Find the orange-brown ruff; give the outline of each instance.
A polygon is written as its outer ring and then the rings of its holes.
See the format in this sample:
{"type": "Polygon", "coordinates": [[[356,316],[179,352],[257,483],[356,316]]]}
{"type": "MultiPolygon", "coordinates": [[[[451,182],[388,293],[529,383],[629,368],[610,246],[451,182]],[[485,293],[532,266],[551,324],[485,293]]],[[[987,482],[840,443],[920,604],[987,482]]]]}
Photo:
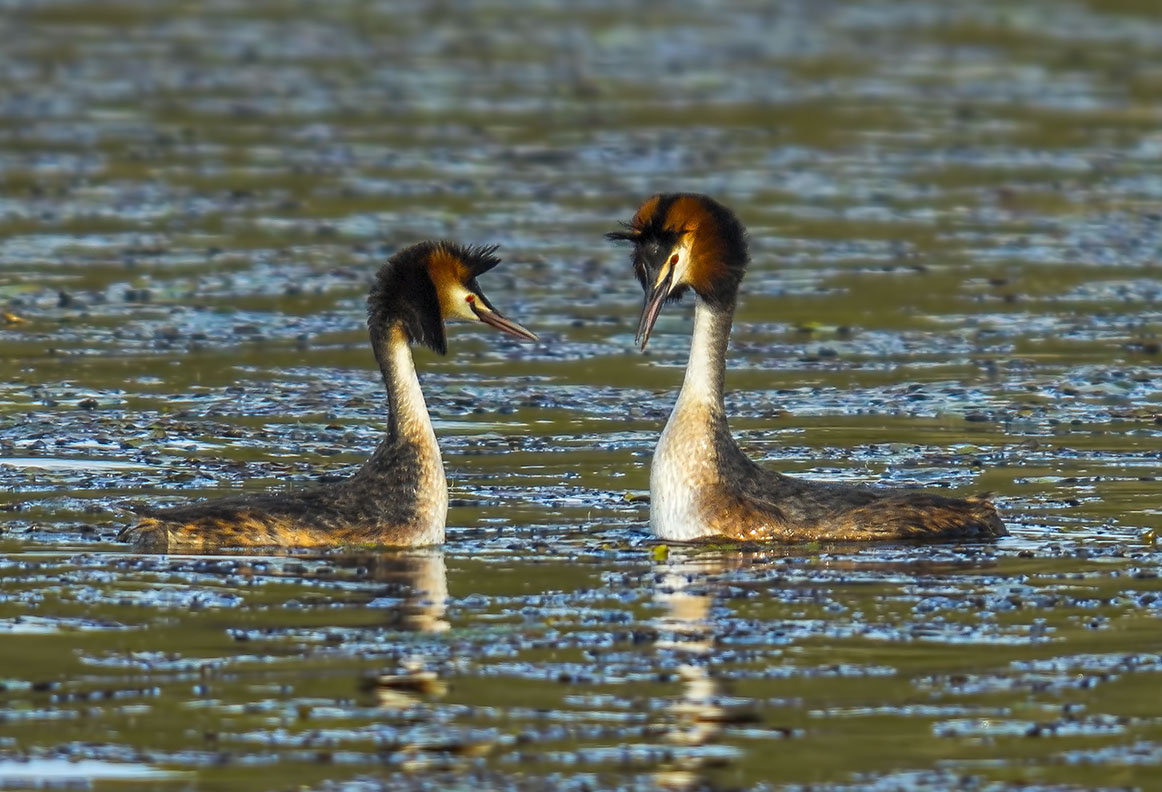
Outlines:
{"type": "Polygon", "coordinates": [[[922,491],[872,488],[808,481],[761,468],[740,451],[729,432],[723,399],[726,352],[738,291],[748,260],[744,228],[729,209],[707,196],[692,194],[655,194],[641,206],[626,229],[608,234],[608,238],[633,242],[633,267],[646,295],[638,335],[644,349],[663,304],[692,289],[697,296],[692,344],[683,386],[657,446],[651,469],[651,529],[661,538],[681,542],[709,536],[723,536],[739,540],[826,541],[917,539],[921,540],[990,539],[1007,534],[994,506],[985,496],[960,499],[922,491]]]}
{"type": "Polygon", "coordinates": [[[119,539],[150,550],[195,550],[231,546],[265,546],[296,547],[362,544],[409,546],[443,543],[448,496],[440,452],[412,360],[410,343],[421,343],[442,354],[446,351],[444,320],[453,317],[482,322],[522,339],[536,339],[533,334],[497,313],[482,292],[475,278],[498,264],[494,247],[474,248],[446,242],[424,242],[398,252],[378,273],[368,299],[368,323],[372,345],[388,394],[387,433],[369,460],[350,479],[286,492],[235,496],[170,509],[141,511],[143,519],[122,531],[119,539]]]}

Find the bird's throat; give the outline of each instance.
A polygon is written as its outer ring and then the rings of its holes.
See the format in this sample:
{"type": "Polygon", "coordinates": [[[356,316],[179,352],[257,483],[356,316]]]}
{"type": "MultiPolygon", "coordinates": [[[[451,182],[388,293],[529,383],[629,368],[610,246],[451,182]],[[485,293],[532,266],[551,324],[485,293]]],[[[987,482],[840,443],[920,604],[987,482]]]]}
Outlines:
{"type": "Polygon", "coordinates": [[[406,332],[401,325],[397,324],[389,328],[385,337],[381,342],[383,347],[377,356],[382,370],[388,399],[388,433],[390,437],[418,444],[439,453],[433,428],[415,368],[406,332]]]}
{"type": "Polygon", "coordinates": [[[715,307],[699,299],[696,306],[691,346],[683,384],[675,411],[687,407],[709,408],[720,412],[724,410],[723,396],[726,356],[733,315],[733,306],[722,308],[715,307]]]}

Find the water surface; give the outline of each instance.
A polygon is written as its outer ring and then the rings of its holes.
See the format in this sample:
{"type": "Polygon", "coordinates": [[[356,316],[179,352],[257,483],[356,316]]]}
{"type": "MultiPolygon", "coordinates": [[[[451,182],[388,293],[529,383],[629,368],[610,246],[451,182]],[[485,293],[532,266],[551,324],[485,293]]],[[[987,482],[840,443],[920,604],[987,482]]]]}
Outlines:
{"type": "Polygon", "coordinates": [[[1161,12],[1148,2],[782,2],[660,10],[651,4],[269,3],[66,2],[12,4],[0,19],[0,788],[221,789],[1150,789],[1162,784],[1162,718],[1158,717],[1162,431],[1158,368],[1162,327],[1161,12]],[[994,493],[1013,535],[992,546],[662,547],[646,531],[649,456],[682,376],[691,308],[668,307],[645,355],[632,348],[640,295],[623,251],[600,239],[652,191],[709,191],[735,207],[750,231],[752,256],[732,345],[727,404],[743,448],[772,467],[816,478],[994,493]],[[465,325],[449,328],[450,355],[415,354],[453,487],[446,548],[402,553],[142,557],[115,542],[127,499],[159,504],[283,486],[352,470],[377,444],[384,398],[366,339],[363,302],[374,269],[402,244],[439,236],[499,245],[506,262],[482,284],[499,307],[542,335],[529,346],[465,325]]]}

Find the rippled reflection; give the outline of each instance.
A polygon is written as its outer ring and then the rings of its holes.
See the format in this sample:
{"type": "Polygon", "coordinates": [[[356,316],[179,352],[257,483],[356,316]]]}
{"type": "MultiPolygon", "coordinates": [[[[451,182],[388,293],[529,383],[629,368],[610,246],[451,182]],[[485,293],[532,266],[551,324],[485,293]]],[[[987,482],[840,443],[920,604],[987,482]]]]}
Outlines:
{"type": "MultiPolygon", "coordinates": [[[[722,559],[677,554],[654,568],[655,586],[653,600],[667,610],[652,623],[659,632],[654,647],[663,666],[673,668],[681,684],[681,694],[666,705],[663,738],[667,743],[694,748],[712,744],[722,733],[725,725],[738,717],[737,705],[729,709],[722,704],[722,684],[714,675],[716,642],[712,611],[716,606],[718,582],[715,577],[729,565],[722,559]]],[[[679,760],[656,773],[655,780],[662,788],[678,790],[694,789],[704,782],[698,770],[711,766],[720,766],[729,761],[729,754],[686,752],[679,760]]]]}
{"type": "MultiPolygon", "coordinates": [[[[448,596],[446,564],[443,551],[437,547],[404,553],[377,555],[355,560],[367,569],[370,579],[387,584],[380,598],[396,596],[401,600],[397,606],[386,609],[388,626],[392,629],[408,632],[429,633],[443,633],[451,627],[445,618],[448,596]]],[[[379,706],[388,709],[404,710],[426,697],[442,697],[447,691],[447,684],[440,679],[437,672],[428,668],[428,659],[421,650],[401,658],[396,668],[365,678],[363,688],[374,692],[379,706]]]]}

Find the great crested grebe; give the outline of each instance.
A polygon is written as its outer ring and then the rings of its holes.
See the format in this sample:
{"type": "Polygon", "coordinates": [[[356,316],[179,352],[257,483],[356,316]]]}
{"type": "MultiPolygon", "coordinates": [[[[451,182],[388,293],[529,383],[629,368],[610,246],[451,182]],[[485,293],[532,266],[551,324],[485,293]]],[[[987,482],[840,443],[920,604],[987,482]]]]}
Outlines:
{"type": "Polygon", "coordinates": [[[922,491],[871,488],[803,480],[761,468],[742,453],[729,432],[723,398],[726,352],[738,291],[749,259],[744,228],[731,210],[708,196],[693,194],[658,194],[644,201],[625,230],[606,234],[609,239],[633,242],[633,267],[646,295],[636,337],[644,350],[663,303],[678,299],[690,288],[697,294],[692,344],[682,389],[656,448],[650,475],[652,531],[659,537],[677,542],[718,535],[741,540],[816,541],[989,539],[1007,534],[993,504],[984,496],[959,499],[922,491]]]}
{"type": "Polygon", "coordinates": [[[283,493],[246,494],[162,510],[141,510],[144,519],[122,531],[118,538],[144,549],[197,549],[230,546],[330,546],[350,544],[413,546],[440,544],[444,539],[448,495],[440,451],[413,363],[410,343],[420,343],[441,354],[446,354],[445,319],[456,318],[482,322],[520,339],[537,340],[533,333],[499,314],[481,291],[476,277],[498,265],[495,246],[467,247],[444,241],[427,241],[400,250],[378,271],[367,301],[370,339],[387,391],[388,414],[386,435],[367,462],[351,477],[336,483],[309,486],[283,493]]]}

